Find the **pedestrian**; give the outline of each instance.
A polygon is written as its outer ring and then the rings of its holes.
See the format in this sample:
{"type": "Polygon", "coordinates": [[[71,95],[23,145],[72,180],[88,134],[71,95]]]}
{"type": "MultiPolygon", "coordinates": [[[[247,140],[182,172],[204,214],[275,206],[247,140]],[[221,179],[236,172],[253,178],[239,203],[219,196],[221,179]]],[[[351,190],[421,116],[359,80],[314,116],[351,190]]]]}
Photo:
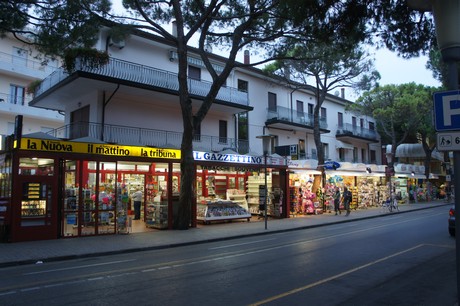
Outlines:
{"type": "Polygon", "coordinates": [[[132,220],[140,220],[140,212],[142,197],[143,196],[142,192],[140,188],[138,188],[136,192],[133,195],[132,193],[132,197],[134,204],[134,219],[132,220]]]}
{"type": "Polygon", "coordinates": [[[337,185],[334,195],[334,203],[335,215],[339,214],[337,213],[341,214],[340,205],[341,195],[339,187],[337,185]]]}
{"type": "Polygon", "coordinates": [[[352,195],[350,191],[347,187],[344,187],[343,197],[344,209],[347,211],[346,216],[349,216],[350,212],[350,204],[352,199],[352,195]]]}

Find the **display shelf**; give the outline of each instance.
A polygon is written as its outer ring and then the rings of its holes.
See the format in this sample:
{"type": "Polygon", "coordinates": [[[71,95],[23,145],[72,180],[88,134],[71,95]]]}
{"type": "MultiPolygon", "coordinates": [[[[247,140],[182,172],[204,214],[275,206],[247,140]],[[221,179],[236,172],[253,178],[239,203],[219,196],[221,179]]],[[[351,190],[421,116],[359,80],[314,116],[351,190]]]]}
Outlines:
{"type": "Polygon", "coordinates": [[[236,203],[232,201],[221,201],[213,202],[209,201],[205,202],[197,203],[197,220],[203,221],[206,225],[212,221],[216,221],[236,219],[247,219],[247,221],[250,221],[251,215],[248,211],[247,206],[245,207],[236,203]]]}
{"type": "MultiPolygon", "coordinates": [[[[262,200],[263,202],[263,197],[260,196],[259,186],[261,185],[265,186],[265,179],[263,174],[258,176],[249,176],[246,182],[247,204],[248,202],[249,212],[252,214],[260,214],[259,205],[262,200]]],[[[270,190],[272,190],[272,181],[270,176],[267,176],[267,192],[268,196],[267,203],[268,209],[267,214],[271,216],[270,211],[271,211],[270,207],[271,203],[270,198],[270,190]]]]}
{"type": "Polygon", "coordinates": [[[168,204],[166,201],[162,202],[158,201],[154,201],[156,202],[150,203],[147,206],[146,223],[146,227],[148,227],[160,229],[164,229],[168,228],[168,204]]]}
{"type": "Polygon", "coordinates": [[[226,193],[226,197],[227,199],[236,203],[243,207],[247,207],[246,194],[247,193],[242,190],[234,189],[228,189],[226,193]]]}

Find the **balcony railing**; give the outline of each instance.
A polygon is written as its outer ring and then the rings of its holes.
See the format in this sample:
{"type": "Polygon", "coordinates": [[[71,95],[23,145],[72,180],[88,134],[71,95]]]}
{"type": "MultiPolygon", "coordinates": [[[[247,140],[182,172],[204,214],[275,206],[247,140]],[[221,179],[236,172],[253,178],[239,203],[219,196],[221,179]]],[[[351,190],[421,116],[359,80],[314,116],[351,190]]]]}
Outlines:
{"type": "MultiPolygon", "coordinates": [[[[278,106],[277,105],[276,109],[267,109],[267,120],[276,120],[288,122],[303,125],[307,127],[314,128],[314,118],[313,114],[303,113],[305,112],[299,112],[295,110],[284,107],[278,106]]],[[[327,129],[327,122],[325,117],[320,117],[320,129],[327,129]]]]}
{"type": "MultiPolygon", "coordinates": [[[[110,58],[109,63],[99,68],[90,68],[78,61],[76,65],[76,70],[121,80],[152,86],[159,88],[177,92],[179,89],[178,78],[178,74],[155,68],[113,58],[110,58]]],[[[217,100],[230,103],[247,106],[249,105],[248,93],[240,91],[238,89],[230,87],[222,87],[217,96],[217,100]]],[[[65,72],[63,68],[59,68],[46,78],[37,89],[35,93],[36,97],[48,90],[52,87],[65,79],[69,76],[67,72],[65,72]]],[[[201,97],[205,97],[208,93],[211,87],[212,83],[204,81],[189,78],[188,81],[189,90],[191,95],[195,95],[201,97]]]]}
{"type": "MultiPolygon", "coordinates": [[[[183,133],[160,130],[126,126],[105,124],[104,126],[98,123],[79,122],[63,126],[47,133],[52,136],[63,139],[75,140],[79,138],[88,137],[108,143],[114,143],[122,145],[129,145],[146,146],[162,148],[171,148],[180,149],[183,133]]],[[[245,154],[249,152],[249,142],[245,140],[238,140],[230,138],[202,135],[195,135],[193,142],[194,150],[210,152],[217,152],[230,149],[240,154],[245,154]]]]}
{"type": "Polygon", "coordinates": [[[336,136],[351,136],[364,138],[374,140],[378,140],[378,135],[376,131],[358,126],[357,126],[350,124],[343,124],[345,125],[338,126],[336,134],[336,136]]]}
{"type": "Polygon", "coordinates": [[[46,73],[52,73],[57,67],[53,62],[43,63],[45,62],[29,59],[29,58],[12,54],[3,52],[0,52],[0,63],[3,63],[3,65],[8,66],[15,67],[16,70],[21,67],[26,69],[38,71],[46,73]]]}

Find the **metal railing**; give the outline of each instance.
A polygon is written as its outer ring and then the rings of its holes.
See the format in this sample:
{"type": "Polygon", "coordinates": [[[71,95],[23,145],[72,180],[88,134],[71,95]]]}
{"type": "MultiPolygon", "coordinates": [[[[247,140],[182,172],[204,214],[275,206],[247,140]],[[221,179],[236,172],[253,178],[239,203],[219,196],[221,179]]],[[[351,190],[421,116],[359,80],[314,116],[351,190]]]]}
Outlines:
{"type": "Polygon", "coordinates": [[[0,62],[4,63],[8,65],[19,66],[25,67],[25,68],[48,73],[52,73],[58,67],[52,62],[45,63],[44,61],[39,61],[34,59],[30,59],[26,57],[20,56],[15,55],[10,53],[0,52],[0,62]]]}
{"type": "MultiPolygon", "coordinates": [[[[267,111],[267,120],[279,120],[307,126],[313,128],[314,126],[314,118],[313,114],[301,112],[291,109],[285,107],[277,106],[276,109],[272,109],[268,108],[267,111]]],[[[320,117],[320,128],[327,129],[327,121],[325,117],[320,117]]]]}
{"type": "Polygon", "coordinates": [[[346,135],[360,137],[374,140],[378,140],[378,135],[376,131],[358,126],[350,124],[343,124],[345,125],[338,126],[336,134],[338,136],[342,136],[346,135]]]}
{"type": "MultiPolygon", "coordinates": [[[[178,74],[163,70],[139,64],[113,58],[110,58],[108,64],[98,68],[91,68],[77,60],[76,66],[75,70],[113,78],[156,87],[173,91],[179,91],[178,74]]],[[[230,87],[223,87],[218,91],[217,100],[245,106],[249,105],[248,93],[240,91],[238,89],[230,87]]],[[[40,95],[68,77],[69,75],[63,68],[59,68],[46,78],[42,82],[35,92],[36,97],[40,95]]],[[[188,82],[190,94],[201,97],[205,97],[208,93],[213,83],[189,78],[188,82]]]]}
{"type": "MultiPolygon", "coordinates": [[[[183,133],[160,130],[126,126],[84,122],[79,122],[63,126],[47,133],[50,135],[61,139],[74,140],[81,138],[87,137],[107,143],[113,144],[145,146],[164,148],[171,148],[180,149],[182,140],[183,133]]],[[[195,135],[193,142],[194,150],[210,152],[217,152],[230,149],[240,154],[245,154],[249,152],[249,142],[245,140],[239,140],[231,138],[203,135],[195,135]]]]}

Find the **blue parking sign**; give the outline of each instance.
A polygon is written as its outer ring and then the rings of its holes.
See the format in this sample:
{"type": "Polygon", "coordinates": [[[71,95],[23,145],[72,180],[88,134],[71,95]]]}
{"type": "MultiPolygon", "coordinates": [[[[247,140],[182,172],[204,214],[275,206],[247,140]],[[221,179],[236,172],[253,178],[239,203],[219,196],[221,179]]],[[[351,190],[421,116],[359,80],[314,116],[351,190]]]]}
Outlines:
{"type": "Polygon", "coordinates": [[[460,130],[460,90],[455,90],[453,91],[448,91],[435,93],[433,96],[434,104],[434,122],[436,131],[453,131],[460,130]]]}

